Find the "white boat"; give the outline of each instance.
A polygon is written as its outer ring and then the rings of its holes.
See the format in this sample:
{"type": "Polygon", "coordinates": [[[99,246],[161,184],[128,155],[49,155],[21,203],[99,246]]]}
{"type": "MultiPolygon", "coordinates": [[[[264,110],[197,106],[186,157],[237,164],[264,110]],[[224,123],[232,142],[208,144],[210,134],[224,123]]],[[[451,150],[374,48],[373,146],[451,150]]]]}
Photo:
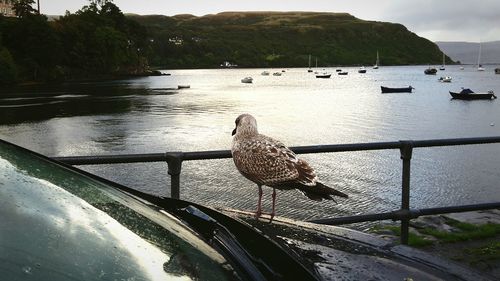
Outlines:
{"type": "Polygon", "coordinates": [[[309,55],[308,68],[309,66],[308,72],[313,72],[313,70],[311,68],[311,55],[309,55]]]}
{"type": "Polygon", "coordinates": [[[266,76],[270,75],[270,72],[266,71],[263,71],[261,74],[261,75],[266,76]]]}
{"type": "Polygon", "coordinates": [[[245,83],[253,83],[253,78],[251,77],[246,77],[240,80],[242,81],[240,82],[245,83]]]}
{"type": "Polygon", "coordinates": [[[441,70],[445,70],[445,55],[443,51],[442,58],[442,64],[440,68],[438,69],[441,70]]]}
{"type": "Polygon", "coordinates": [[[481,62],[481,43],[480,41],[479,45],[478,60],[478,64],[477,62],[478,66],[477,71],[485,71],[484,67],[482,66],[480,60],[481,62]]]}
{"type": "Polygon", "coordinates": [[[464,67],[462,66],[460,66],[460,70],[464,70],[464,67]]]}
{"type": "Polygon", "coordinates": [[[365,67],[363,66],[358,69],[358,73],[366,73],[367,71],[365,67]]]}
{"type": "Polygon", "coordinates": [[[453,79],[449,76],[445,76],[447,77],[441,77],[437,80],[440,82],[445,82],[450,83],[452,80],[453,79]]]}
{"type": "Polygon", "coordinates": [[[373,69],[378,69],[379,67],[379,54],[377,49],[377,54],[375,66],[374,64],[373,69]]]}

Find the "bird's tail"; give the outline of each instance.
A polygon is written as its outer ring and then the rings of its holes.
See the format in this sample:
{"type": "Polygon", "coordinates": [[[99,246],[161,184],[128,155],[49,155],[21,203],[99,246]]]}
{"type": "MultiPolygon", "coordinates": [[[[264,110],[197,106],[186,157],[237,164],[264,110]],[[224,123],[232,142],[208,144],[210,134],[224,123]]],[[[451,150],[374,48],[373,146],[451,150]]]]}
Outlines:
{"type": "Polygon", "coordinates": [[[323,199],[331,200],[335,201],[333,197],[331,196],[337,196],[341,197],[348,198],[348,195],[344,193],[332,188],[325,185],[319,182],[317,182],[315,186],[311,186],[301,185],[297,188],[300,190],[309,198],[316,201],[320,201],[323,199]]]}

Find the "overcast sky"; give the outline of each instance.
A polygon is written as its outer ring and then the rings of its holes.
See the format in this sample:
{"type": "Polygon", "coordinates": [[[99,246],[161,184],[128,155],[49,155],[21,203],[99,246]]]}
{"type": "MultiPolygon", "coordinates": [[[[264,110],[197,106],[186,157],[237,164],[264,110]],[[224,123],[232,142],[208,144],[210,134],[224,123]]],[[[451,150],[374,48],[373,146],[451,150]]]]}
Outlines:
{"type": "MultiPolygon", "coordinates": [[[[495,41],[500,40],[500,0],[311,0],[190,0],[114,0],[113,2],[125,13],[134,13],[143,15],[152,14],[159,14],[171,16],[178,14],[192,14],[198,16],[226,11],[300,11],[345,12],[349,13],[360,19],[400,23],[404,25],[411,31],[432,41],[461,41],[476,42],[495,41]]],[[[73,13],[90,2],[86,0],[40,0],[41,12],[48,15],[62,15],[67,10],[73,13]]]]}

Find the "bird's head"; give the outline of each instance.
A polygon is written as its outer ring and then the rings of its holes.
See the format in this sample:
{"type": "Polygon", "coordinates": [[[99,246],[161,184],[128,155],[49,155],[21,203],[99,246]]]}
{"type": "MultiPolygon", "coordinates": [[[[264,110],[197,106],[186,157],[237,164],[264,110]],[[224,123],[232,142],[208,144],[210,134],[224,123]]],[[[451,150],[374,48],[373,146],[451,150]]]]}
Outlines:
{"type": "Polygon", "coordinates": [[[250,134],[248,135],[256,134],[258,133],[257,126],[257,122],[255,118],[252,115],[248,114],[243,114],[239,116],[238,116],[235,122],[236,128],[232,131],[232,135],[238,134],[239,135],[243,135],[250,134]]]}

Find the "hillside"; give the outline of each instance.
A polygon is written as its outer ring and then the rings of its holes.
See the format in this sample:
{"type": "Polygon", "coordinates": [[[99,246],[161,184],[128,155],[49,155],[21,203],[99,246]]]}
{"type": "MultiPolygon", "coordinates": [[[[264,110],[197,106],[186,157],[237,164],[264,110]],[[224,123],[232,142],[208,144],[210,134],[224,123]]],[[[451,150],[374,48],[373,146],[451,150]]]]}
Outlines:
{"type": "MultiPolygon", "coordinates": [[[[459,61],[464,64],[477,64],[479,49],[479,43],[465,42],[436,42],[440,49],[442,50],[455,61],[459,61]]],[[[482,64],[500,64],[500,41],[492,41],[490,42],[485,42],[481,43],[481,60],[482,64]]]]}
{"type": "MultiPolygon", "coordinates": [[[[281,12],[225,12],[199,17],[188,15],[178,15],[171,17],[156,15],[146,16],[126,15],[147,28],[152,43],[150,61],[152,65],[174,68],[179,67],[217,67],[225,60],[243,67],[261,67],[274,66],[290,67],[307,66],[309,54],[313,57],[313,65],[317,57],[318,66],[351,65],[370,65],[374,63],[377,50],[380,54],[381,65],[426,64],[437,64],[441,62],[442,55],[439,49],[434,43],[407,30],[403,25],[397,24],[362,20],[345,13],[281,12]]],[[[448,63],[453,62],[447,57],[448,63]]]]}

